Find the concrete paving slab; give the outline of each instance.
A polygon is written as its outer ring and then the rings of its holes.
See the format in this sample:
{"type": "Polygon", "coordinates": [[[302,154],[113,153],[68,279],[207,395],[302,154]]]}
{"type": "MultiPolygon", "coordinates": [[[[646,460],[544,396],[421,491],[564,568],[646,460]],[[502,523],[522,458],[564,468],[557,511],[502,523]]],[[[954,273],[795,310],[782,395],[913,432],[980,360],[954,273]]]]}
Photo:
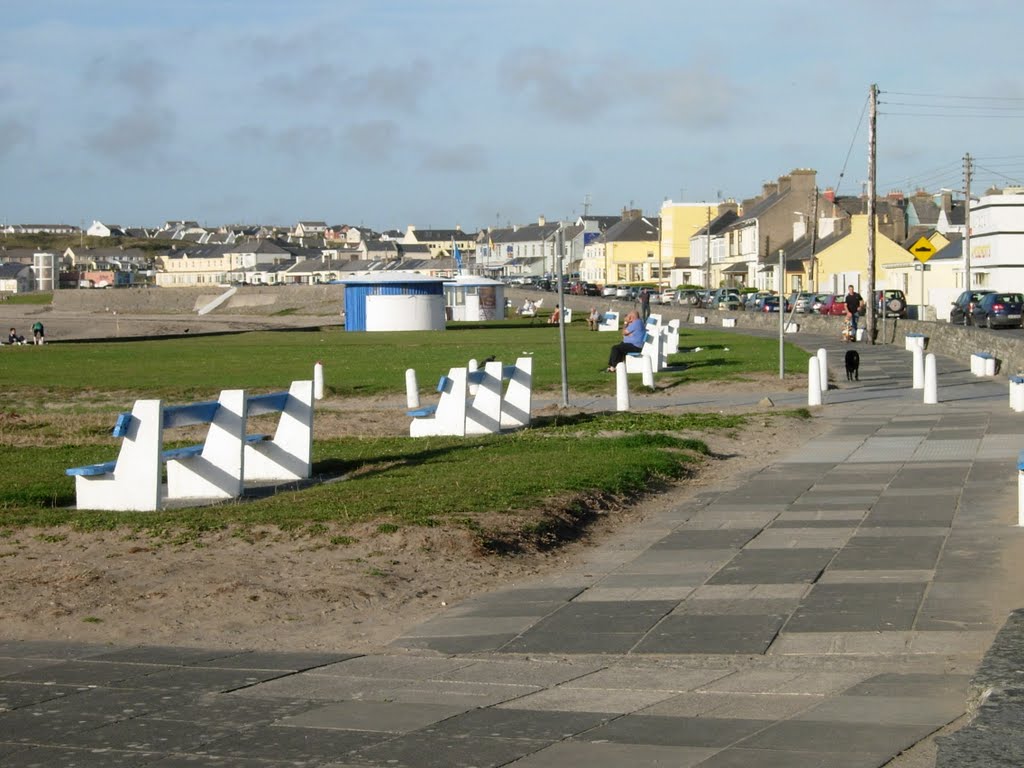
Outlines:
{"type": "Polygon", "coordinates": [[[226,649],[196,648],[169,646],[137,646],[112,650],[88,657],[94,661],[176,666],[188,666],[216,659],[234,656],[239,652],[226,649]]]}
{"type": "Polygon", "coordinates": [[[187,752],[196,751],[206,744],[235,732],[236,728],[213,723],[203,723],[150,718],[144,716],[108,724],[82,733],[70,734],[63,738],[63,743],[68,746],[91,749],[127,749],[154,753],[187,752]]]}
{"type": "Polygon", "coordinates": [[[66,766],[77,768],[117,768],[142,765],[151,765],[160,755],[138,751],[108,750],[91,750],[50,746],[36,746],[4,757],[4,768],[62,768],[66,766]]]}
{"type": "Polygon", "coordinates": [[[843,632],[866,631],[887,632],[912,629],[913,622],[924,596],[926,585],[914,583],[888,583],[884,584],[816,584],[787,622],[785,628],[787,634],[803,632],[843,632]]]}
{"type": "Polygon", "coordinates": [[[887,570],[883,569],[871,570],[861,570],[834,568],[830,567],[822,575],[818,583],[826,584],[857,583],[887,583],[891,582],[928,583],[934,579],[935,574],[934,570],[887,570]]]}
{"type": "Polygon", "coordinates": [[[526,739],[551,743],[575,736],[599,727],[616,716],[607,713],[589,712],[556,712],[519,709],[501,709],[489,708],[469,711],[435,723],[421,730],[424,735],[438,736],[443,739],[473,739],[499,736],[504,739],[526,739]]]}
{"type": "Polygon", "coordinates": [[[357,657],[360,654],[303,652],[293,653],[266,651],[246,651],[232,656],[220,657],[195,663],[199,667],[214,667],[228,669],[276,670],[298,672],[325,666],[357,657]]]}
{"type": "Polygon", "coordinates": [[[733,528],[721,529],[699,529],[685,528],[666,535],[650,547],[652,551],[666,550],[688,550],[692,549],[713,550],[739,549],[760,533],[760,528],[753,529],[749,528],[743,529],[733,528]]]}
{"type": "Polygon", "coordinates": [[[685,615],[715,615],[719,616],[746,615],[771,615],[788,616],[797,608],[801,601],[801,597],[781,598],[773,598],[759,597],[746,600],[719,600],[705,599],[684,601],[674,609],[670,616],[685,615]]]}
{"type": "Polygon", "coordinates": [[[279,719],[274,725],[285,727],[294,727],[392,733],[400,734],[411,732],[464,713],[466,709],[462,707],[432,704],[420,704],[374,701],[342,701],[312,708],[304,712],[279,719]]]}
{"type": "Polygon", "coordinates": [[[701,768],[749,768],[753,766],[760,768],[876,768],[888,762],[891,755],[887,752],[874,753],[864,752],[852,754],[821,753],[791,750],[730,748],[721,751],[700,764],[701,768]]]}
{"type": "Polygon", "coordinates": [[[805,711],[824,700],[824,696],[816,696],[804,694],[749,694],[700,691],[683,693],[640,711],[644,715],[660,715],[672,717],[702,717],[735,718],[755,720],[783,720],[805,711]]]}
{"type": "Polygon", "coordinates": [[[529,628],[537,621],[538,617],[529,615],[523,616],[450,617],[445,615],[426,622],[412,629],[405,636],[406,640],[421,637],[451,637],[478,636],[490,634],[516,634],[529,628]]]}
{"type": "Polygon", "coordinates": [[[641,588],[617,587],[595,587],[582,594],[575,602],[610,602],[633,601],[662,601],[669,600],[675,602],[682,601],[692,593],[694,586],[675,587],[667,586],[665,587],[645,587],[641,588]]]}
{"type": "Polygon", "coordinates": [[[578,736],[577,740],[645,745],[702,747],[710,748],[729,746],[772,725],[774,721],[755,719],[734,719],[707,717],[670,717],[657,715],[631,714],[616,719],[578,736]]]}
{"type": "Polygon", "coordinates": [[[439,658],[395,653],[397,654],[378,654],[362,656],[312,670],[300,676],[301,680],[322,676],[353,677],[405,680],[438,679],[450,673],[470,665],[473,661],[465,659],[439,658]]]}
{"type": "Polygon", "coordinates": [[[747,550],[765,549],[839,549],[845,545],[856,530],[851,527],[837,527],[829,526],[824,528],[787,526],[773,527],[761,532],[759,536],[747,545],[747,550]]]}
{"type": "Polygon", "coordinates": [[[762,731],[743,740],[737,745],[745,748],[790,750],[805,752],[834,753],[840,755],[855,753],[886,754],[896,755],[935,731],[935,726],[915,724],[903,725],[884,724],[842,723],[824,721],[792,720],[773,724],[762,731]]]}
{"type": "Polygon", "coordinates": [[[782,599],[799,598],[804,596],[811,588],[810,584],[801,583],[799,584],[746,584],[704,585],[695,590],[690,600],[721,600],[782,599]]]}
{"type": "Polygon", "coordinates": [[[946,540],[945,536],[916,537],[896,536],[887,537],[869,536],[852,536],[846,543],[829,565],[829,569],[866,571],[874,569],[891,571],[900,569],[917,570],[933,570],[946,540]]]}
{"type": "Polygon", "coordinates": [[[709,584],[749,584],[814,582],[833,556],[835,549],[803,549],[797,550],[779,549],[743,550],[709,580],[709,584]]]}
{"type": "Polygon", "coordinates": [[[109,684],[115,688],[152,689],[172,693],[204,693],[227,692],[251,686],[291,674],[287,671],[275,670],[225,669],[194,667],[167,668],[148,674],[115,681],[109,684]]]}
{"type": "Polygon", "coordinates": [[[443,680],[497,684],[529,685],[545,688],[584,678],[603,668],[602,664],[583,661],[571,658],[548,661],[530,658],[522,660],[513,660],[491,659],[472,661],[467,665],[437,678],[443,680]]]}
{"type": "Polygon", "coordinates": [[[672,693],[690,691],[705,686],[734,673],[735,667],[703,665],[697,668],[677,668],[659,664],[642,666],[621,663],[610,666],[567,683],[563,687],[570,688],[666,691],[672,693]]]}
{"type": "Polygon", "coordinates": [[[200,751],[204,754],[231,759],[264,759],[309,763],[346,760],[356,750],[386,741],[391,735],[380,733],[314,728],[284,727],[272,725],[256,727],[233,733],[203,746],[200,751]]]}
{"type": "Polygon", "coordinates": [[[39,683],[25,683],[10,681],[0,681],[0,709],[12,710],[57,698],[74,694],[82,690],[82,686],[39,683]]]}
{"type": "Polygon", "coordinates": [[[667,617],[649,632],[632,652],[640,654],[761,654],[766,651],[785,621],[786,615],[736,615],[674,614],[667,617]]]}
{"type": "Polygon", "coordinates": [[[676,695],[674,691],[646,689],[589,688],[566,686],[559,686],[519,697],[498,705],[498,709],[525,709],[543,711],[594,712],[613,714],[623,714],[637,711],[676,695]]]}
{"type": "Polygon", "coordinates": [[[663,768],[668,765],[677,768],[691,768],[698,765],[704,765],[705,760],[715,754],[716,749],[625,744],[599,743],[570,741],[554,744],[511,764],[511,768],[621,768],[626,765],[632,768],[663,768]]]}
{"type": "Polygon", "coordinates": [[[940,727],[963,715],[965,690],[945,697],[872,696],[843,695],[820,703],[793,718],[797,720],[829,721],[855,723],[897,724],[922,724],[940,727]]]}

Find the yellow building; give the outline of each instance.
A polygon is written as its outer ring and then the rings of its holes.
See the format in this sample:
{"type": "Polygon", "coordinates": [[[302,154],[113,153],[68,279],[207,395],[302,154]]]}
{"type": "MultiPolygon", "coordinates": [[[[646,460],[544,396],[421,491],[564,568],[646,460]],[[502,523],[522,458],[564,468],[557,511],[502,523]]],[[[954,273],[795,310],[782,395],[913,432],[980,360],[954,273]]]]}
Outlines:
{"type": "MultiPolygon", "coordinates": [[[[644,218],[639,211],[630,211],[622,220],[608,228],[599,240],[603,242],[605,267],[604,271],[606,284],[615,284],[651,281],[658,279],[660,244],[658,221],[644,218]]],[[[662,263],[666,277],[671,265],[662,263]]]]}
{"type": "Polygon", "coordinates": [[[675,203],[669,200],[663,203],[660,211],[661,227],[660,258],[660,272],[667,280],[670,270],[675,269],[690,270],[690,239],[718,215],[718,204],[711,205],[704,203],[675,203]]]}
{"type": "MultiPolygon", "coordinates": [[[[817,290],[822,292],[845,293],[848,285],[853,285],[857,291],[863,294],[868,287],[868,272],[867,265],[868,241],[867,215],[853,215],[849,232],[838,236],[829,243],[821,243],[824,247],[815,254],[817,278],[817,290]]],[[[875,255],[875,286],[877,290],[903,287],[892,283],[892,275],[883,265],[906,262],[908,254],[902,246],[878,232],[876,222],[875,255]]]]}

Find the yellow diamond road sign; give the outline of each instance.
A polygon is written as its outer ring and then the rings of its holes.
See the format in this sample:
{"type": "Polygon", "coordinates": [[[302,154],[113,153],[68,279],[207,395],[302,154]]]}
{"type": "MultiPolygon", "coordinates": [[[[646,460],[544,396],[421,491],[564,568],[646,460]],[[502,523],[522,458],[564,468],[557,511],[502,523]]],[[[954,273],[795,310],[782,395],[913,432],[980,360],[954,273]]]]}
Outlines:
{"type": "Polygon", "coordinates": [[[911,246],[910,251],[919,262],[924,263],[928,261],[936,252],[936,248],[926,237],[922,236],[911,246]]]}

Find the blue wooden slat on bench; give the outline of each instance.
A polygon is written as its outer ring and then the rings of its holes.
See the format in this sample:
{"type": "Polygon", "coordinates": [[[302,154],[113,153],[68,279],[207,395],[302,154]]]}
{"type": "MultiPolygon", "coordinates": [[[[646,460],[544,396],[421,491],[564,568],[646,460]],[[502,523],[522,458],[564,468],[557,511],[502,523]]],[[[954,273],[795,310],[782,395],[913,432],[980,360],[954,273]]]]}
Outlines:
{"type": "MultiPolygon", "coordinates": [[[[467,383],[472,384],[481,384],[486,376],[485,369],[477,369],[479,370],[467,372],[467,383]]],[[[514,365],[502,366],[502,376],[503,380],[512,378],[516,369],[514,365]]]]}
{"type": "Polygon", "coordinates": [[[286,392],[281,392],[268,394],[251,396],[247,398],[247,412],[249,416],[254,416],[285,411],[290,393],[286,392]]]}
{"type": "Polygon", "coordinates": [[[177,406],[168,406],[163,408],[163,428],[171,428],[202,424],[206,424],[212,422],[220,405],[217,401],[210,401],[177,406]]]}
{"type": "MultiPolygon", "coordinates": [[[[417,418],[427,417],[433,415],[437,408],[437,404],[426,406],[416,409],[408,410],[406,415],[417,418]]],[[[439,380],[436,391],[442,393],[447,389],[450,380],[446,375],[442,375],[439,380]]]]}
{"type": "Polygon", "coordinates": [[[125,412],[118,415],[115,425],[112,431],[112,435],[115,437],[122,438],[127,435],[132,419],[132,414],[129,412],[125,412]]]}
{"type": "MultiPolygon", "coordinates": [[[[110,461],[101,463],[66,469],[65,474],[71,476],[97,476],[112,473],[116,466],[116,461],[110,461]]],[[[189,446],[161,451],[160,459],[164,462],[197,456],[202,452],[203,444],[189,446]]],[[[269,436],[260,434],[246,435],[246,442],[251,444],[267,440],[269,436]]]]}

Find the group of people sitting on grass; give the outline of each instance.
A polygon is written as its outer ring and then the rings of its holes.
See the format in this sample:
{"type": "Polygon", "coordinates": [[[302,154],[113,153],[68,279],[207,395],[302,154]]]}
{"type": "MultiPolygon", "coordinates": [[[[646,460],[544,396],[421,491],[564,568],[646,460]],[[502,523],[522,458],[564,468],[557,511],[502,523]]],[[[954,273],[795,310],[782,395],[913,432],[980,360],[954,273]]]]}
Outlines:
{"type": "Polygon", "coordinates": [[[27,341],[23,335],[19,335],[14,327],[10,327],[9,335],[6,343],[9,345],[24,345],[30,343],[39,345],[45,343],[44,328],[41,322],[37,321],[32,325],[33,338],[31,342],[27,341]]]}

